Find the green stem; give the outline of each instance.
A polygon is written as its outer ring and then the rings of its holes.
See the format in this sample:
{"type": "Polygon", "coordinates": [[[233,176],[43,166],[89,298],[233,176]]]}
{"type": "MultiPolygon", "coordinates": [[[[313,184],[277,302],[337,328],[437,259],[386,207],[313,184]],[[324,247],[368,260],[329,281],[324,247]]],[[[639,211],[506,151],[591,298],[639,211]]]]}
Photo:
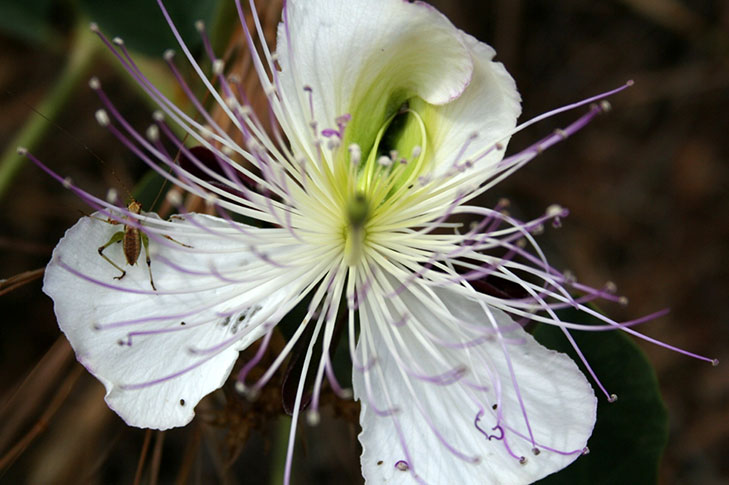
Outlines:
{"type": "Polygon", "coordinates": [[[53,120],[70,99],[74,89],[87,72],[99,44],[92,41],[88,23],[82,21],[75,29],[73,43],[71,49],[71,55],[58,80],[39,105],[32,109],[41,116],[32,116],[17,134],[7,147],[0,158],[0,199],[4,196],[15,177],[24,165],[26,158],[17,154],[17,147],[22,146],[32,150],[35,145],[40,142],[53,120]]]}
{"type": "Polygon", "coordinates": [[[289,436],[292,419],[287,416],[279,416],[275,426],[273,445],[271,460],[271,475],[270,473],[271,484],[280,485],[283,476],[286,462],[289,436]]]}

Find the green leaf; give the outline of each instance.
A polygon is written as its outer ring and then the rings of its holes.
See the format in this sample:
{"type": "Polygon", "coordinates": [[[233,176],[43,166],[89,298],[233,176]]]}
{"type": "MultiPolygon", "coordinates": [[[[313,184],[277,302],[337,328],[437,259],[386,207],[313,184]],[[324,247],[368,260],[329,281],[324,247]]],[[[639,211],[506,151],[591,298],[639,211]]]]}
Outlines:
{"type": "MultiPolygon", "coordinates": [[[[583,484],[597,485],[602,484],[629,483],[633,485],[656,484],[660,459],[667,440],[668,430],[667,413],[660,394],[656,377],[651,365],[644,354],[630,338],[620,331],[597,332],[572,331],[576,342],[600,380],[610,393],[616,393],[619,400],[610,404],[603,395],[599,394],[597,421],[593,434],[588,443],[590,453],[577,459],[571,466],[538,482],[540,485],[583,484]]],[[[546,347],[569,354],[580,366],[583,372],[588,374],[559,327],[541,324],[534,333],[535,338],[546,347]]],[[[575,310],[565,310],[558,315],[565,321],[592,324],[601,323],[595,318],[575,310]]]]}
{"type": "MultiPolygon", "coordinates": [[[[110,37],[121,37],[129,48],[139,52],[158,57],[167,49],[178,49],[178,45],[156,1],[150,0],[126,0],[122,2],[115,0],[80,0],[81,8],[91,20],[97,23],[105,34],[110,37]]],[[[164,4],[176,26],[189,48],[194,49],[201,44],[201,39],[193,24],[198,20],[203,20],[209,25],[217,9],[219,0],[200,0],[196,1],[166,0],[164,4]]]]}
{"type": "Polygon", "coordinates": [[[47,41],[51,35],[51,31],[47,22],[50,16],[51,10],[51,0],[0,0],[0,31],[31,42],[40,43],[47,41]]]}

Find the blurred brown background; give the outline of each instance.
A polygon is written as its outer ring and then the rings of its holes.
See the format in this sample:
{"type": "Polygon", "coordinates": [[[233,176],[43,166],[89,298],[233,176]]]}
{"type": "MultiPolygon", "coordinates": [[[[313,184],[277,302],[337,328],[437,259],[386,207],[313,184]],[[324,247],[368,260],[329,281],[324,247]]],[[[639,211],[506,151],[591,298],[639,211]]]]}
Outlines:
{"type": "MultiPolygon", "coordinates": [[[[670,416],[670,438],[661,468],[661,484],[721,484],[729,482],[729,169],[729,5],[725,0],[499,0],[432,1],[459,27],[494,46],[523,93],[524,119],[635,79],[635,86],[611,99],[614,110],[572,138],[545,153],[490,194],[493,200],[509,196],[515,213],[532,218],[553,202],[572,210],[560,231],[549,230],[540,240],[556,267],[573,271],[582,282],[598,286],[611,279],[630,300],[628,308],[611,309],[615,318],[632,318],[670,306],[671,314],[642,327],[648,335],[725,362],[719,368],[640,342],[657,371],[670,416]]],[[[0,297],[0,457],[31,431],[43,431],[0,477],[2,483],[132,483],[146,432],[128,428],[102,404],[103,387],[76,365],[59,335],[49,300],[37,280],[0,297]],[[11,401],[14,391],[51,347],[36,376],[11,401]]],[[[280,483],[275,465],[287,423],[240,423],[233,433],[206,423],[221,417],[211,412],[186,429],[152,436],[141,483],[198,483],[280,483]],[[251,429],[251,440],[232,469],[224,468],[231,446],[251,429]]],[[[87,208],[34,166],[26,166],[0,202],[0,279],[43,267],[60,236],[87,208]]],[[[144,171],[92,118],[98,103],[83,81],[35,153],[57,171],[72,176],[77,184],[100,196],[111,186],[133,187],[144,171]],[[90,155],[85,145],[105,162],[90,155]]],[[[54,49],[42,48],[0,35],[0,145],[3,149],[23,122],[37,115],[32,110],[54,82],[67,59],[66,41],[60,40],[54,49]]],[[[305,431],[305,446],[297,451],[296,483],[356,483],[360,481],[356,432],[351,409],[336,405],[329,414],[350,415],[326,420],[320,428],[305,431]]],[[[92,67],[118,105],[142,128],[149,122],[149,108],[109,62],[101,60],[92,67]]],[[[531,128],[513,138],[511,149],[521,147],[572,120],[577,114],[567,114],[531,128]]],[[[208,406],[219,410],[221,397],[208,406]]],[[[61,32],[69,20],[60,18],[61,32]]],[[[277,411],[258,409],[263,416],[277,411]]]]}

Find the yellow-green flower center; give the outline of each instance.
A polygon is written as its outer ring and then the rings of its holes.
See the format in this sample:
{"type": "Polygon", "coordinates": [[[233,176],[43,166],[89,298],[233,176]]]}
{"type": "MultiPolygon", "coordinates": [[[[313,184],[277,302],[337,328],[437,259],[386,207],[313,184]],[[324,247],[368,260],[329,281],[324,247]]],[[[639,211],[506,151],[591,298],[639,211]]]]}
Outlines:
{"type": "MultiPolygon", "coordinates": [[[[417,180],[426,173],[428,168],[427,147],[427,132],[422,116],[407,102],[396,112],[388,117],[379,129],[363,163],[359,159],[362,154],[354,136],[355,149],[350,148],[348,156],[345,152],[339,162],[343,168],[339,170],[346,188],[344,209],[345,221],[343,229],[344,241],[344,256],[348,265],[354,266],[359,262],[368,242],[368,234],[375,228],[378,216],[394,207],[408,192],[412,191],[417,180]]],[[[414,103],[425,105],[422,101],[414,103]]]]}

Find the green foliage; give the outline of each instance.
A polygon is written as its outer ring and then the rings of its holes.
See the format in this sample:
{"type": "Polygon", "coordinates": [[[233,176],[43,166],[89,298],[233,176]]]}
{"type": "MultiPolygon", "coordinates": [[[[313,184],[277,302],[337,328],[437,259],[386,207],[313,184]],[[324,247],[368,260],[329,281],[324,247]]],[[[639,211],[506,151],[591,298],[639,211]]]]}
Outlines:
{"type": "MultiPolygon", "coordinates": [[[[597,485],[604,484],[629,483],[633,485],[656,484],[659,461],[667,440],[667,413],[662,400],[654,371],[643,353],[631,339],[621,331],[597,332],[583,332],[573,331],[573,336],[589,363],[609,392],[617,394],[619,400],[610,404],[603,395],[599,394],[597,421],[593,434],[588,443],[590,453],[577,459],[571,466],[538,482],[540,485],[583,484],[597,485]]],[[[534,333],[535,338],[546,347],[566,353],[579,363],[577,356],[559,328],[541,324],[534,333]]],[[[599,323],[595,318],[575,310],[567,310],[560,313],[562,320],[591,324],[599,323]]],[[[586,369],[580,364],[581,369],[587,375],[586,369]]]]}
{"type": "MultiPolygon", "coordinates": [[[[80,5],[87,17],[98,24],[104,33],[110,37],[120,36],[132,50],[154,56],[160,56],[165,50],[170,48],[178,50],[178,44],[168,26],[156,1],[150,0],[126,0],[122,2],[115,0],[80,0],[80,5]]],[[[219,0],[202,0],[196,1],[166,0],[164,4],[181,35],[190,48],[194,49],[201,44],[200,37],[193,24],[198,20],[204,20],[209,26],[217,10],[219,0]]]]}
{"type": "Polygon", "coordinates": [[[48,23],[49,18],[51,14],[51,0],[0,0],[0,31],[6,34],[34,43],[42,43],[48,40],[51,34],[48,23]]]}

